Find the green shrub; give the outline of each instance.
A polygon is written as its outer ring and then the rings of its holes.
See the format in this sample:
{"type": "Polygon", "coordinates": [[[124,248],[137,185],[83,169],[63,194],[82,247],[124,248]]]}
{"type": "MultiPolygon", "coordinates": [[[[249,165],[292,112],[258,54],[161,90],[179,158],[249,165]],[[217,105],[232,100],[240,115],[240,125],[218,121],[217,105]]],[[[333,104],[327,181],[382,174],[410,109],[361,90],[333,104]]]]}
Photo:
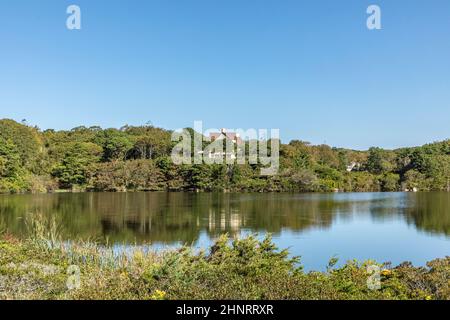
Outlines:
{"type": "Polygon", "coordinates": [[[33,239],[19,240],[4,237],[0,242],[0,276],[3,282],[0,299],[150,299],[154,300],[171,299],[338,299],[439,299],[450,300],[449,284],[450,278],[450,257],[429,262],[426,267],[415,267],[407,262],[393,269],[370,261],[362,263],[351,261],[338,268],[334,268],[335,260],[331,261],[327,272],[304,272],[297,258],[291,258],[286,250],[278,250],[269,236],[259,242],[255,236],[232,240],[225,236],[220,237],[207,251],[197,251],[188,247],[168,251],[150,252],[137,248],[122,254],[115,254],[112,250],[92,243],[74,242],[69,245],[49,245],[50,241],[36,241],[36,237],[42,240],[47,233],[39,222],[34,225],[40,231],[33,234],[33,239]],[[381,267],[381,290],[369,290],[367,283],[369,277],[368,266],[375,264],[381,267]],[[69,291],[66,285],[68,277],[67,270],[70,265],[76,265],[80,271],[80,287],[69,291]]]}

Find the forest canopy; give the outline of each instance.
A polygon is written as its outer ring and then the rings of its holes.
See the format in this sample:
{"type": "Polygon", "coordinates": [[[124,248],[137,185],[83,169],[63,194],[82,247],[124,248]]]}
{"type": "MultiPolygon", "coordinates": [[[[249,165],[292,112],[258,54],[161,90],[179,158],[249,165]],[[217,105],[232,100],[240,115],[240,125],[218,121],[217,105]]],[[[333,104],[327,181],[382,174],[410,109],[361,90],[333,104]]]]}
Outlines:
{"type": "Polygon", "coordinates": [[[51,192],[59,190],[84,191],[225,191],[274,192],[321,192],[342,191],[349,192],[418,190],[422,191],[443,190],[450,191],[450,140],[433,143],[418,147],[389,150],[373,147],[366,151],[359,151],[320,145],[313,145],[305,141],[295,140],[280,146],[280,170],[276,176],[260,176],[260,165],[229,165],[225,164],[173,165],[171,158],[171,151],[175,143],[171,141],[171,131],[149,125],[141,126],[125,126],[119,129],[81,126],[70,130],[44,130],[4,118],[0,123],[0,193],[51,192]]]}

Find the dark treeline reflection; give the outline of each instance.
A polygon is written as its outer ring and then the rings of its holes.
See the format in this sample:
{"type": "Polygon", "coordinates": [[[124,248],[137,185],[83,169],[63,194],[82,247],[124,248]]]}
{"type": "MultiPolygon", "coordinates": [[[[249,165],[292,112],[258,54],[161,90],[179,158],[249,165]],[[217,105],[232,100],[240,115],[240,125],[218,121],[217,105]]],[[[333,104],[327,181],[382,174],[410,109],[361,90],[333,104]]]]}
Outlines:
{"type": "Polygon", "coordinates": [[[75,194],[20,195],[0,196],[0,229],[7,229],[14,234],[26,234],[25,219],[27,215],[39,213],[56,216],[62,225],[64,238],[107,239],[112,243],[155,242],[167,244],[180,243],[192,243],[204,232],[211,238],[226,232],[232,235],[237,235],[242,231],[279,233],[284,230],[298,232],[313,228],[329,228],[336,219],[350,220],[366,216],[373,220],[401,219],[421,230],[432,233],[450,235],[450,193],[409,193],[309,194],[259,194],[165,193],[81,193],[75,194]]]}

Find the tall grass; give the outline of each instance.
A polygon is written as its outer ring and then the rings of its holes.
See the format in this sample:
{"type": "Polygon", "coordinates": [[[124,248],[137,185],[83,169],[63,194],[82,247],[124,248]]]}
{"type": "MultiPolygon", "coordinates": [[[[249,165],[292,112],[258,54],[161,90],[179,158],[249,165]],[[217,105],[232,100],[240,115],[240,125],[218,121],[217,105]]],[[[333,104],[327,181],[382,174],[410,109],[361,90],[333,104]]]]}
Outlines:
{"type": "Polygon", "coordinates": [[[27,214],[25,221],[28,241],[34,244],[45,251],[57,251],[67,259],[69,263],[79,265],[93,265],[107,269],[118,269],[125,268],[131,264],[132,260],[136,257],[146,258],[154,253],[148,250],[145,250],[145,246],[125,246],[117,251],[111,246],[107,245],[101,245],[95,241],[91,240],[76,239],[72,240],[64,240],[62,236],[63,232],[63,227],[61,222],[54,216],[47,216],[41,213],[35,214],[27,214]]]}
{"type": "Polygon", "coordinates": [[[45,215],[39,212],[40,213],[28,213],[25,219],[25,223],[29,240],[34,242],[39,245],[50,249],[54,249],[62,243],[62,225],[55,215],[49,216],[45,215]]]}

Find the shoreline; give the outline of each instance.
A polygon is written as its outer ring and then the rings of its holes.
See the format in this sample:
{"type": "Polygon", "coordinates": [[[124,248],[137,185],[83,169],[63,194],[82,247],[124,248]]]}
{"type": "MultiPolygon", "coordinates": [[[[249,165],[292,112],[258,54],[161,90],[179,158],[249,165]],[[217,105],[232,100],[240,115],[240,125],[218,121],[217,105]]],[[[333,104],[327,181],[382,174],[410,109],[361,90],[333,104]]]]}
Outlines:
{"type": "Polygon", "coordinates": [[[450,193],[450,191],[440,190],[407,191],[341,191],[343,190],[335,191],[312,191],[308,192],[290,191],[254,191],[248,190],[244,191],[234,190],[226,190],[222,191],[216,190],[212,191],[204,190],[196,190],[198,191],[190,190],[137,190],[129,189],[131,190],[119,191],[95,190],[58,190],[43,192],[26,192],[4,193],[0,192],[0,196],[17,195],[42,195],[61,194],[65,194],[108,193],[114,194],[115,193],[119,194],[126,193],[176,193],[199,194],[306,194],[358,194],[374,193],[378,194],[401,193],[450,193]]]}

